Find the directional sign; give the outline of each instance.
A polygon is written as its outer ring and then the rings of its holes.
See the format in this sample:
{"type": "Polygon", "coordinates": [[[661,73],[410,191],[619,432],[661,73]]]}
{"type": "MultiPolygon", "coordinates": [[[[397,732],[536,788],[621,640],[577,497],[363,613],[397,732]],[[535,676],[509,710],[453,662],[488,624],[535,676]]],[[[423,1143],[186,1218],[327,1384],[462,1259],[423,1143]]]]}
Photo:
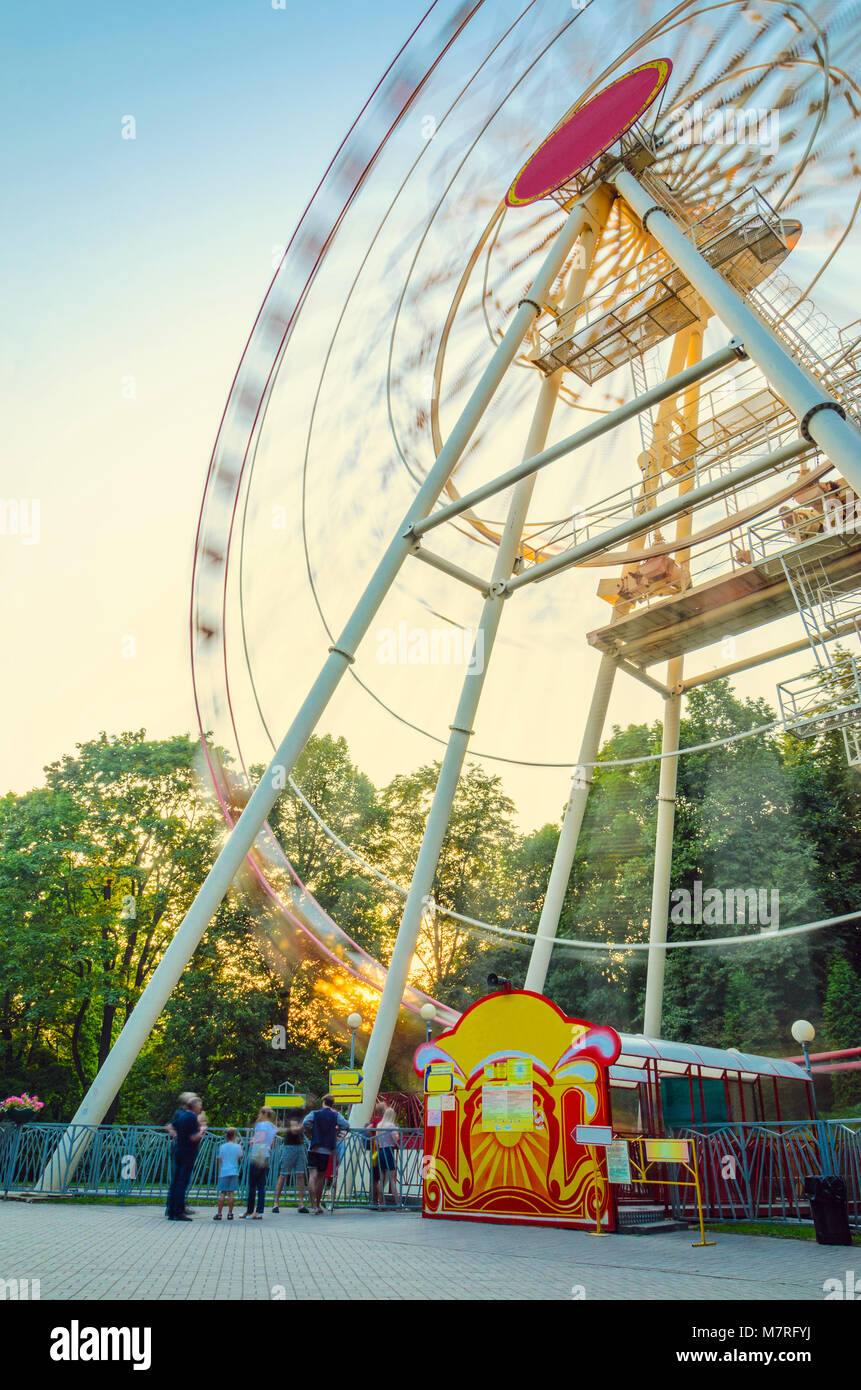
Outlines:
{"type": "Polygon", "coordinates": [[[346,1103],[360,1103],[363,1099],[363,1073],[356,1069],[339,1069],[330,1071],[329,1076],[329,1089],[334,1099],[346,1103]]]}
{"type": "Polygon", "coordinates": [[[685,1140],[663,1139],[646,1139],[645,1144],[645,1155],[647,1162],[665,1162],[688,1163],[690,1158],[689,1142],[685,1140]]]}
{"type": "Polygon", "coordinates": [[[608,1126],[586,1125],[578,1125],[570,1134],[577,1144],[600,1147],[606,1147],[613,1143],[612,1128],[608,1126]]]}
{"type": "Polygon", "coordinates": [[[276,1109],[305,1109],[305,1097],[301,1095],[291,1094],[276,1093],[274,1094],[266,1094],[264,1098],[264,1105],[269,1108],[276,1109]]]}
{"type": "Polygon", "coordinates": [[[429,1066],[425,1072],[425,1092],[429,1095],[438,1095],[450,1093],[454,1090],[454,1077],[451,1071],[435,1071],[429,1066]]]}
{"type": "Polygon", "coordinates": [[[363,1073],[359,1070],[342,1069],[329,1071],[329,1084],[330,1090],[347,1087],[353,1088],[363,1085],[363,1073]]]}

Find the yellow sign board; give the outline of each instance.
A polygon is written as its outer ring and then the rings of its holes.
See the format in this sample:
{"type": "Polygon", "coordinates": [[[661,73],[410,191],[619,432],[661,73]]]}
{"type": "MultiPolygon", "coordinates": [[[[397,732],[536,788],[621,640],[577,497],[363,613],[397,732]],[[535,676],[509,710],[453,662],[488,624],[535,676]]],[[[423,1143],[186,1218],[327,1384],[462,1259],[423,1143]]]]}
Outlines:
{"type": "Polygon", "coordinates": [[[337,1089],[362,1087],[363,1075],[360,1070],[346,1069],[329,1071],[329,1088],[333,1092],[337,1089]]]}
{"type": "Polygon", "coordinates": [[[343,1103],[360,1103],[363,1099],[363,1073],[357,1069],[339,1069],[330,1071],[329,1076],[329,1089],[334,1099],[343,1103]]]}
{"type": "Polygon", "coordinates": [[[661,1162],[690,1163],[690,1152],[689,1141],[672,1139],[648,1139],[644,1141],[646,1162],[661,1162]]]}
{"type": "Polygon", "coordinates": [[[451,1071],[445,1071],[435,1072],[429,1067],[425,1074],[425,1092],[429,1095],[438,1095],[451,1093],[454,1089],[454,1078],[451,1071]]]}
{"type": "Polygon", "coordinates": [[[266,1094],[264,1098],[264,1105],[269,1108],[276,1109],[304,1109],[305,1105],[305,1097],[300,1095],[276,1093],[274,1094],[266,1094]]]}

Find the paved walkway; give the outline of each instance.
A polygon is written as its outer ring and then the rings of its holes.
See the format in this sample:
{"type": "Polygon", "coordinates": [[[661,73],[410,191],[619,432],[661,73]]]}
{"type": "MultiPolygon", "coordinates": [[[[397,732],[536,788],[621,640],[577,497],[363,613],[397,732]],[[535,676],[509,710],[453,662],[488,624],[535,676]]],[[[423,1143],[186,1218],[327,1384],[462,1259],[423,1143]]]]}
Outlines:
{"type": "Polygon", "coordinates": [[[41,1299],[131,1300],[136,1299],[499,1299],[804,1300],[823,1301],[823,1282],[861,1265],[860,1250],[819,1247],[815,1243],[721,1234],[714,1248],[692,1249],[693,1232],[600,1238],[548,1228],[507,1227],[423,1220],[419,1214],[341,1211],[314,1218],[288,1210],[260,1221],[214,1222],[204,1206],[192,1223],[168,1224],[161,1208],[11,1202],[0,1202],[0,1279],[39,1279],[41,1299]]]}

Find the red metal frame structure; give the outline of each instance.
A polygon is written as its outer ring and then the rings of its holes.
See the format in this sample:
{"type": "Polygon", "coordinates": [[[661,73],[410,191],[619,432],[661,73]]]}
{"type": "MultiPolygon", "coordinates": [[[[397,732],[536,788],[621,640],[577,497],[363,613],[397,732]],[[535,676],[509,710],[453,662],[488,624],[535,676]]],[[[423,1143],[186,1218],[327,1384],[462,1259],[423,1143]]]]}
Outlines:
{"type": "MultiPolygon", "coordinates": [[[[820,1073],[824,1075],[834,1072],[853,1070],[861,1070],[861,1047],[857,1047],[809,1054],[813,1075],[820,1073]],[[855,1061],[834,1063],[833,1058],[855,1057],[855,1061]],[[826,1063],[826,1065],[816,1065],[816,1063],[826,1063]]],[[[783,1059],[803,1066],[803,1057],[792,1057],[783,1059]]]]}
{"type": "MultiPolygon", "coordinates": [[[[814,1118],[811,1083],[805,1070],[792,1059],[778,1059],[719,1049],[622,1034],[622,1052],[610,1071],[610,1091],[614,1128],[622,1137],[660,1137],[679,1130],[679,1126],[698,1129],[714,1111],[714,1095],[708,1107],[705,1082],[721,1081],[724,1112],[715,1125],[783,1124],[784,1120],[805,1120],[814,1118]],[[688,1115],[678,1114],[678,1095],[671,1117],[668,1112],[668,1089],[664,1083],[676,1080],[687,1081],[688,1115]],[[779,1081],[791,1083],[796,1093],[781,1100],[779,1081]],[[625,1091],[637,1093],[636,1120],[629,1101],[622,1102],[625,1091]],[[763,1090],[763,1077],[771,1080],[771,1090],[763,1090]]],[[[670,1185],[655,1187],[635,1183],[614,1189],[616,1229],[638,1224],[637,1211],[660,1206],[668,1214],[674,1205],[670,1185]]],[[[720,1192],[723,1181],[719,1156],[705,1143],[699,1156],[706,1192],[720,1192]]]]}

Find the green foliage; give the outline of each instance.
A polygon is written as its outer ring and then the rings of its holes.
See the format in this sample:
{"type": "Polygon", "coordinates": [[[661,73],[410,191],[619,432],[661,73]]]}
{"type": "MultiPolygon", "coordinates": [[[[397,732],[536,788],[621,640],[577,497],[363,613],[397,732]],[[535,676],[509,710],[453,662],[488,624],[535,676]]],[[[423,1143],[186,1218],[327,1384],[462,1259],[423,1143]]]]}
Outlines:
{"type": "MultiPolygon", "coordinates": [[[[829,966],[823,1011],[824,1035],[829,1050],[839,1050],[861,1046],[861,980],[848,959],[841,951],[832,956],[829,966]]],[[[861,1100],[861,1072],[836,1072],[832,1075],[833,1105],[836,1114],[845,1116],[856,1113],[861,1100]]]]}
{"type": "Polygon", "coordinates": [[[0,816],[0,928],[4,961],[0,990],[0,1030],[7,1064],[12,1070],[33,1065],[33,1050],[50,1039],[62,1057],[65,1096],[73,1076],[80,1092],[92,1079],[194,897],[213,850],[217,826],[195,795],[191,769],[192,745],[187,737],[147,743],[143,731],[109,739],[105,734],[46,768],[46,787],[20,797],[6,796],[0,816]]]}
{"type": "MultiPolygon", "coordinates": [[[[195,782],[193,745],[187,737],[149,742],[141,731],[93,740],[47,768],[45,787],[0,799],[0,1090],[38,1090],[50,1119],[69,1116],[127,1018],[217,853],[222,827],[195,782]]],[[[165,1120],[182,1088],[200,1091],[213,1123],[247,1123],[268,1090],[287,1080],[313,1096],[322,1094],[329,1067],[347,1062],[343,999],[330,989],[321,963],[281,949],[272,905],[248,893],[252,879],[238,881],[209,929],[122,1090],[116,1115],[126,1120],[165,1120]]],[[[805,742],[772,732],[679,760],[671,886],[779,889],[781,927],[854,910],[861,871],[861,778],[846,766],[839,734],[805,742]]],[[[861,1045],[861,934],[855,925],[804,937],[759,938],[749,924],[677,923],[669,928],[673,940],[746,935],[744,946],[669,952],[665,973],[664,1036],[785,1054],[793,1018],[811,1017],[830,1047],[861,1045]]],[[[613,729],[602,750],[562,911],[559,936],[593,943],[648,940],[659,768],[655,759],[618,768],[611,763],[659,751],[661,732],[658,722],[613,729]]],[[[442,849],[432,891],[438,907],[526,934],[536,931],[560,829],[553,822],[522,836],[500,778],[467,764],[442,849]]],[[[317,816],[395,884],[409,884],[440,768],[428,764],[378,790],[353,763],[344,738],[312,738],[293,775],[317,816]]],[[[287,789],[269,819],[300,879],[362,948],[385,962],[391,952],[403,905],[403,895],[368,874],[329,839],[317,818],[287,789]]],[[[522,985],[529,959],[530,940],[488,935],[429,909],[417,945],[412,981],[452,1007],[463,1008],[484,992],[491,970],[522,985]]],[[[553,956],[546,992],[568,1012],[638,1032],[642,1026],[646,954],[559,946],[553,956]]],[[[771,722],[764,702],[738,699],[726,682],[716,682],[687,696],[680,740],[687,747],[771,722]]],[[[833,1078],[837,1108],[858,1104],[860,1079],[850,1072],[833,1078]]]]}

